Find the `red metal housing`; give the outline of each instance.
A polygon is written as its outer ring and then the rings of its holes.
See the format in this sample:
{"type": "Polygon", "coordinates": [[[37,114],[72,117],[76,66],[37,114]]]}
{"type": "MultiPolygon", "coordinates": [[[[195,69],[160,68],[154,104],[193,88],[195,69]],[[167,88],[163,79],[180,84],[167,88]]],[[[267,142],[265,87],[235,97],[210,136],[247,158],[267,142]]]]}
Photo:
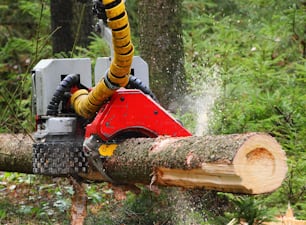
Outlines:
{"type": "Polygon", "coordinates": [[[139,134],[139,136],[150,137],[155,137],[165,135],[174,137],[191,136],[192,134],[186,129],[173,117],[164,109],[147,95],[136,89],[123,89],[123,88],[116,91],[109,101],[101,109],[91,123],[87,125],[85,136],[87,138],[94,134],[99,136],[103,141],[111,140],[120,135],[128,133],[139,134]]]}

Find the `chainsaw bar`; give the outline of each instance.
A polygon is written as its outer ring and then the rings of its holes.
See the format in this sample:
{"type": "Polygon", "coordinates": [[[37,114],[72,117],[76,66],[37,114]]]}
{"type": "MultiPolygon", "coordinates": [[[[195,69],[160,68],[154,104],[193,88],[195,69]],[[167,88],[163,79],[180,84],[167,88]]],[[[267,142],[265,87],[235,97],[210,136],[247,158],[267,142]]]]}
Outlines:
{"type": "Polygon", "coordinates": [[[71,174],[70,175],[76,174],[81,172],[85,173],[87,172],[88,162],[82,150],[83,147],[81,142],[76,143],[64,142],[47,142],[43,143],[37,143],[33,145],[33,173],[37,174],[49,175],[58,176],[71,174]]]}

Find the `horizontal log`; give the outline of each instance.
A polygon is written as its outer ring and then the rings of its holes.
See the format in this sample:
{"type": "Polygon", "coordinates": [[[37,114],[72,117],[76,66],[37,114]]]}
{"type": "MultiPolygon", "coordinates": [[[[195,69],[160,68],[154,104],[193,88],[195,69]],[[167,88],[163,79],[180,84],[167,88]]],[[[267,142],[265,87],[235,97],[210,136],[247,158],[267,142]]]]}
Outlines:
{"type": "Polygon", "coordinates": [[[32,173],[32,148],[33,140],[31,136],[26,134],[0,134],[0,171],[16,172],[25,173],[32,173]]]}
{"type": "MultiPolygon", "coordinates": [[[[212,189],[225,192],[231,192],[253,194],[258,194],[270,192],[274,190],[280,186],[286,175],[287,169],[285,153],[275,139],[268,135],[263,133],[249,133],[245,134],[220,135],[197,137],[198,136],[176,138],[170,137],[146,138],[134,138],[126,140],[119,144],[112,157],[108,158],[104,164],[105,171],[115,182],[132,184],[137,183],[162,185],[167,186],[178,186],[186,188],[203,188],[212,189]]],[[[2,134],[0,137],[0,170],[10,171],[27,172],[31,171],[31,139],[27,137],[19,135],[15,136],[8,134],[2,134]],[[23,166],[19,168],[21,161],[23,166]],[[18,153],[21,148],[22,154],[18,153]],[[23,161],[19,159],[25,157],[23,161]],[[12,161],[8,160],[10,158],[14,159],[12,161]]],[[[88,174],[79,174],[86,179],[100,181],[106,179],[91,166],[88,174]]]]}

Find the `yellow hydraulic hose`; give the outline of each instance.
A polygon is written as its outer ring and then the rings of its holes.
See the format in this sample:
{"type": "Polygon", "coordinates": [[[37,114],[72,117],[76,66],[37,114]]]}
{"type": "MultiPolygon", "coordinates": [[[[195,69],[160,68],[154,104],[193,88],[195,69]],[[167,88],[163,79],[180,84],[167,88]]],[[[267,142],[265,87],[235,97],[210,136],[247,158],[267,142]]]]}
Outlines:
{"type": "Polygon", "coordinates": [[[106,9],[107,22],[108,26],[112,30],[114,54],[110,67],[106,74],[92,90],[91,93],[84,89],[78,90],[72,95],[71,100],[72,105],[77,114],[85,118],[92,118],[104,102],[120,87],[124,87],[128,84],[132,61],[134,53],[134,48],[131,39],[130,28],[128,20],[128,17],[123,0],[103,0],[102,2],[106,9]]]}

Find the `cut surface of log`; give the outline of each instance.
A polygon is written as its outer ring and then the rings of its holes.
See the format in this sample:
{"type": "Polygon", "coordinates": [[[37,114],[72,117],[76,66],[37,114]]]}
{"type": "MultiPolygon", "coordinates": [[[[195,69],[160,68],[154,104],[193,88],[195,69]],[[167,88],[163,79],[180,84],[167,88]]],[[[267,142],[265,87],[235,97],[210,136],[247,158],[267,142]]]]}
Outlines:
{"type": "MultiPolygon", "coordinates": [[[[286,175],[287,170],[286,157],[284,152],[274,138],[264,133],[248,133],[244,134],[221,135],[197,137],[197,136],[175,138],[171,137],[145,138],[136,138],[128,139],[118,144],[113,156],[109,157],[104,163],[105,172],[117,183],[128,184],[142,183],[145,184],[154,184],[168,186],[178,186],[186,188],[203,188],[212,189],[225,192],[231,192],[253,194],[258,194],[270,192],[274,190],[280,186],[286,175]]],[[[22,172],[29,172],[32,168],[22,169],[25,171],[18,170],[18,163],[15,159],[13,168],[10,163],[6,168],[8,156],[14,158],[15,148],[20,146],[9,143],[14,141],[14,136],[10,136],[6,134],[4,139],[0,134],[0,170],[22,172]],[[5,159],[1,156],[5,148],[5,159]]],[[[90,165],[88,174],[80,174],[84,179],[99,181],[105,181],[105,178],[90,165]]],[[[27,151],[24,164],[30,167],[31,163],[28,156],[31,156],[31,142],[28,137],[22,145],[27,151]]]]}

